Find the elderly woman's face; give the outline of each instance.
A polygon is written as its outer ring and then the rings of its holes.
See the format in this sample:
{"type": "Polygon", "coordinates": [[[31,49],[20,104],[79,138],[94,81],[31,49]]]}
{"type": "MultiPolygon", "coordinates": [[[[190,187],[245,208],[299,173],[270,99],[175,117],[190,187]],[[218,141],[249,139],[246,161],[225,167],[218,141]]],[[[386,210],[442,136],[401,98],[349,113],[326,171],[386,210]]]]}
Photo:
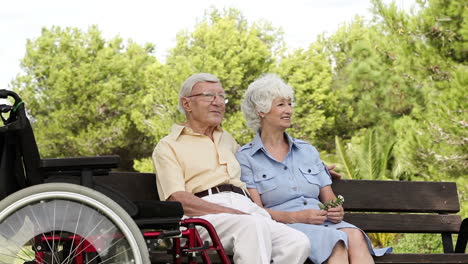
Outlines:
{"type": "Polygon", "coordinates": [[[266,125],[272,127],[276,127],[282,129],[290,128],[291,124],[292,114],[293,112],[291,99],[285,98],[279,97],[281,98],[275,98],[272,102],[271,109],[269,113],[263,114],[262,123],[262,127],[266,125]]]}

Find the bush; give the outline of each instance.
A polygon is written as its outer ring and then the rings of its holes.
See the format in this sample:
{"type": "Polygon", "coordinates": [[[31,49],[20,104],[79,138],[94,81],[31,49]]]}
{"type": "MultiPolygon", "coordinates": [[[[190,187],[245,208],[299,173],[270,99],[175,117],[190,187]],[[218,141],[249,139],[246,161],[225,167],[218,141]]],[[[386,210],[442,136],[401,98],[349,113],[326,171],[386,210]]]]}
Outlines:
{"type": "Polygon", "coordinates": [[[440,234],[399,234],[396,239],[391,242],[387,246],[393,247],[393,252],[396,253],[443,253],[442,239],[440,234]]]}

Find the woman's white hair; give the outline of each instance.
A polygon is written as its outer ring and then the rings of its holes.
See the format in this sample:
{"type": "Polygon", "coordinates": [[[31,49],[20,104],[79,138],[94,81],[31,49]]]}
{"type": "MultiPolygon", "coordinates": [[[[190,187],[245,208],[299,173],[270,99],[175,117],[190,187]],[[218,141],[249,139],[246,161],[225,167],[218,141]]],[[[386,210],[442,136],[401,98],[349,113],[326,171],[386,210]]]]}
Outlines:
{"type": "Polygon", "coordinates": [[[194,85],[201,82],[205,82],[220,83],[219,79],[215,76],[211,74],[207,73],[198,73],[192,75],[186,79],[182,85],[180,90],[179,93],[179,100],[178,109],[182,114],[186,115],[185,109],[183,108],[182,103],[182,97],[190,96],[194,85]]]}
{"type": "Polygon", "coordinates": [[[293,103],[294,99],[294,92],[291,86],[287,85],[278,75],[269,73],[262,76],[249,85],[243,99],[241,107],[247,123],[247,126],[256,133],[261,128],[261,119],[259,115],[260,112],[267,113],[271,110],[272,101],[276,98],[283,98],[290,99],[293,103]]]}

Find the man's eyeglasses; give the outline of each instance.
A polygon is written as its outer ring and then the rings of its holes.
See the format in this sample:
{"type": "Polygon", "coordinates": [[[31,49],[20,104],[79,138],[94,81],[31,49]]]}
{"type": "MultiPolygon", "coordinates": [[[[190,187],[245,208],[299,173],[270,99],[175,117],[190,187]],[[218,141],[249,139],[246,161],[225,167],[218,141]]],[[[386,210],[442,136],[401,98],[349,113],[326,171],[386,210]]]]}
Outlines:
{"type": "Polygon", "coordinates": [[[188,96],[186,96],[187,98],[196,97],[200,97],[201,100],[208,102],[213,102],[217,99],[215,98],[220,98],[222,102],[226,104],[228,101],[228,100],[225,93],[216,93],[204,92],[202,93],[196,94],[188,96]]]}

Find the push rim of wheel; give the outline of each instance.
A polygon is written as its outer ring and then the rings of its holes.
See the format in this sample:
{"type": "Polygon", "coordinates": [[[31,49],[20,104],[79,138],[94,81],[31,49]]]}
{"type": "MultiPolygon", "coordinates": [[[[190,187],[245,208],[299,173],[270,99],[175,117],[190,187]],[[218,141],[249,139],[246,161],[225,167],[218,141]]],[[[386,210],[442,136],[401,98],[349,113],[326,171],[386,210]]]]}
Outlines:
{"type": "MultiPolygon", "coordinates": [[[[0,230],[1,243],[7,243],[18,240],[21,247],[33,240],[32,234],[40,235],[41,243],[46,244],[49,249],[58,251],[62,248],[60,241],[65,234],[69,234],[76,245],[75,251],[80,245],[82,252],[87,251],[90,246],[96,249],[96,256],[91,256],[91,260],[84,263],[132,263],[139,264],[143,263],[141,244],[138,243],[133,232],[122,218],[122,212],[118,213],[113,211],[121,208],[115,205],[105,205],[114,202],[104,196],[84,187],[69,184],[56,183],[44,185],[55,185],[42,191],[40,186],[29,187],[38,189],[38,192],[13,201],[0,212],[0,230]],[[29,229],[33,227],[45,230],[29,230],[25,238],[15,238],[4,236],[5,230],[1,227],[5,223],[13,234],[20,225],[24,228],[26,218],[29,218],[30,224],[29,229]],[[108,255],[111,250],[115,255],[107,256],[107,260],[99,259],[103,251],[108,255]],[[76,215],[82,216],[84,221],[90,225],[79,223],[80,216],[75,221],[76,215]],[[57,214],[63,222],[55,227],[57,214]],[[123,260],[125,261],[115,261],[115,257],[118,253],[123,260]],[[52,219],[53,227],[41,227],[47,225],[52,219]],[[16,216],[19,221],[7,221],[16,216]],[[73,220],[70,227],[66,217],[73,220]],[[65,213],[56,211],[66,207],[65,213]],[[49,190],[64,188],[68,190],[49,190]],[[115,237],[115,234],[120,234],[120,237],[115,237]],[[44,231],[49,233],[44,236],[44,231]],[[42,218],[38,221],[37,217],[42,218]],[[57,244],[54,237],[58,240],[57,244]],[[70,212],[66,211],[70,208],[70,212]],[[30,239],[26,242],[22,241],[30,239]]],[[[52,254],[50,262],[42,259],[44,264],[72,263],[70,251],[68,256],[60,259],[52,254]]],[[[27,263],[31,257],[19,256],[25,254],[24,249],[17,247],[17,257],[9,256],[13,259],[16,258],[23,262],[17,263],[27,263]]],[[[33,261],[37,259],[37,254],[40,250],[34,242],[35,251],[33,261]]],[[[3,253],[4,258],[15,250],[3,253]]],[[[11,263],[3,262],[0,251],[0,263],[11,263]]]]}

